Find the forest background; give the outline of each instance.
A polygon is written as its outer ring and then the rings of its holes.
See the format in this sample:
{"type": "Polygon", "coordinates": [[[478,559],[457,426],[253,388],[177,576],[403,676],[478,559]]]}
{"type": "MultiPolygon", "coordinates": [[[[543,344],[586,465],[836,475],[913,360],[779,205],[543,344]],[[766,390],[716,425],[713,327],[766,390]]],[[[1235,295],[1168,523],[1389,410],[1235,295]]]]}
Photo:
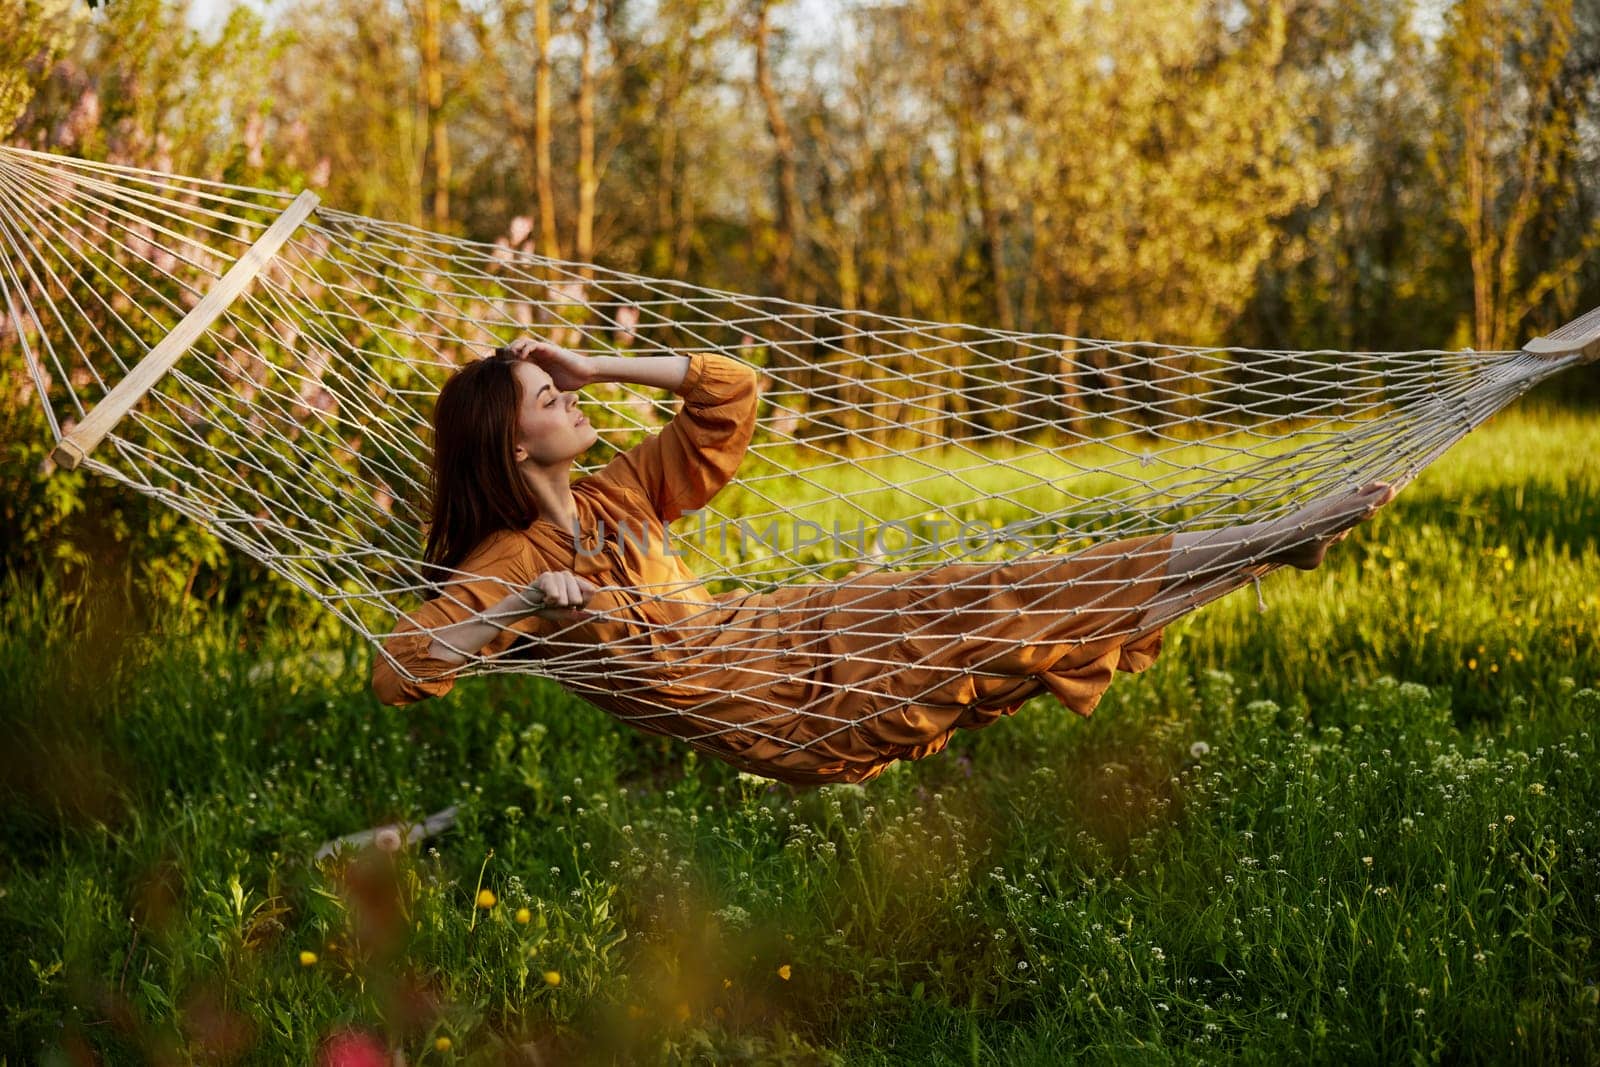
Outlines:
{"type": "MultiPolygon", "coordinates": [[[[295,0],[260,6],[141,0],[7,0],[13,32],[0,42],[0,128],[7,143],[248,185],[316,191],[335,207],[554,256],[790,300],[1020,330],[1185,343],[1328,349],[1513,348],[1600,302],[1600,129],[1600,1],[1305,2],[924,0],[873,5],[759,0],[398,0],[295,0]]],[[[261,599],[266,572],[159,505],[44,461],[52,444],[9,324],[0,327],[0,560],[14,576],[58,569],[69,591],[108,580],[136,607],[251,600],[251,611],[315,609],[287,586],[261,599]]],[[[1563,377],[1562,396],[1592,395],[1599,376],[1563,377]]]]}

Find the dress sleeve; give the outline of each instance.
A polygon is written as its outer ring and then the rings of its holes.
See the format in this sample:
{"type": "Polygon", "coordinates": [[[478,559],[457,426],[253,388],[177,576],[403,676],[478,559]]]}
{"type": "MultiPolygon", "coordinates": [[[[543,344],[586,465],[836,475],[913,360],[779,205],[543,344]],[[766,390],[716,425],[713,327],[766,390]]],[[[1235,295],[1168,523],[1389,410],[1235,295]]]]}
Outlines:
{"type": "MultiPolygon", "coordinates": [[[[480,577],[447,582],[441,595],[399,619],[395,630],[374,656],[371,680],[373,692],[383,704],[402,705],[445,694],[453,688],[457,673],[467,664],[453,664],[428,655],[435,631],[471,618],[497,603],[512,591],[530,584],[540,573],[532,544],[518,531],[505,533],[465,560],[457,569],[480,577]]],[[[480,650],[480,655],[508,646],[526,627],[537,626],[537,616],[530,616],[501,632],[480,650]]]]}
{"type": "Polygon", "coordinates": [[[736,474],[754,430],[759,389],[757,373],[752,367],[719,353],[697,352],[689,355],[689,366],[680,391],[683,404],[669,424],[636,447],[613,458],[596,476],[642,491],[663,523],[704,506],[736,474]]]}

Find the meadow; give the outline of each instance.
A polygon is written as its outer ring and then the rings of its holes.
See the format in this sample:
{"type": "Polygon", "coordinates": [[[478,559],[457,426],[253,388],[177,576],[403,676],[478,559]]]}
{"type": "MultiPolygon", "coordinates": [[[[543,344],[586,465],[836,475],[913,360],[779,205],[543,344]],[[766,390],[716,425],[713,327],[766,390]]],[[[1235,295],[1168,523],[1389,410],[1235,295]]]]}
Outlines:
{"type": "Polygon", "coordinates": [[[1246,589],[1173,626],[1155,667],[1119,680],[1088,721],[1045,699],[867,785],[798,789],[740,775],[668,741],[635,733],[541,679],[501,675],[466,680],[447,698],[398,709],[378,705],[366,687],[371,652],[357,640],[311,649],[295,624],[249,639],[224,612],[133,627],[113,602],[63,609],[53,588],[10,587],[0,608],[4,820],[0,824],[0,1063],[367,1063],[381,1049],[387,1063],[729,1063],[1600,1062],[1600,418],[1524,403],[1471,435],[1311,573],[1277,573],[1264,582],[1265,613],[1246,589]],[[459,803],[460,824],[418,849],[312,861],[324,839],[459,803]]]}

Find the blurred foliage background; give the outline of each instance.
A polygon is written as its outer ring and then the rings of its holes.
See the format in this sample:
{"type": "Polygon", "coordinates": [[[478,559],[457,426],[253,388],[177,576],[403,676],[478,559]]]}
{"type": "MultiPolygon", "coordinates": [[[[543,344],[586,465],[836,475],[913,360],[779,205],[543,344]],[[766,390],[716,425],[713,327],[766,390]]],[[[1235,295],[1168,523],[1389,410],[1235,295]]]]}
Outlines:
{"type": "MultiPolygon", "coordinates": [[[[0,132],[10,144],[254,186],[316,189],[328,205],[539,253],[791,300],[1012,329],[1184,343],[1332,349],[1511,348],[1600,303],[1600,182],[1600,1],[1244,0],[909,0],[868,5],[824,0],[286,0],[266,6],[191,5],[181,0],[5,0],[8,34],[0,43],[0,132]]],[[[111,590],[130,610],[243,608],[246,625],[327,624],[316,605],[160,504],[45,462],[51,442],[13,335],[0,331],[0,555],[14,577],[59,571],[68,598],[111,590]]],[[[1559,400],[1593,403],[1600,375],[1558,381],[1559,400]]]]}

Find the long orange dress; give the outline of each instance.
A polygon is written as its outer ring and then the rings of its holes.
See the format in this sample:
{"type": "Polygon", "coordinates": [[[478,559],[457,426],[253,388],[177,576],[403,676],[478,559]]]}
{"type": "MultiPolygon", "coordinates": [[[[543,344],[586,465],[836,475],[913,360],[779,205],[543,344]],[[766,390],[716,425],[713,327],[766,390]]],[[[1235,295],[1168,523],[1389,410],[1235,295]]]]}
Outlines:
{"type": "Polygon", "coordinates": [[[599,586],[582,621],[531,615],[506,628],[479,655],[548,661],[566,668],[552,673],[564,686],[641,730],[679,738],[743,770],[795,784],[867,781],[897,759],[920,759],[944,749],[956,729],[981,729],[1045,691],[1082,716],[1092,712],[1116,671],[1143,671],[1160,652],[1161,630],[1138,630],[1165,577],[1171,534],[1120,541],[1068,556],[1045,556],[1005,563],[951,564],[909,573],[879,571],[768,592],[711,595],[666,539],[665,524],[706,504],[736,473],[754,429],[758,390],[755,370],[719,353],[691,354],[678,415],[658,433],[572,485],[580,536],[547,520],[492,535],[457,567],[468,576],[403,618],[374,661],[372,685],[380,701],[400,705],[444,694],[454,686],[456,667],[427,655],[434,630],[473,616],[550,570],[570,570],[599,586]]]}

